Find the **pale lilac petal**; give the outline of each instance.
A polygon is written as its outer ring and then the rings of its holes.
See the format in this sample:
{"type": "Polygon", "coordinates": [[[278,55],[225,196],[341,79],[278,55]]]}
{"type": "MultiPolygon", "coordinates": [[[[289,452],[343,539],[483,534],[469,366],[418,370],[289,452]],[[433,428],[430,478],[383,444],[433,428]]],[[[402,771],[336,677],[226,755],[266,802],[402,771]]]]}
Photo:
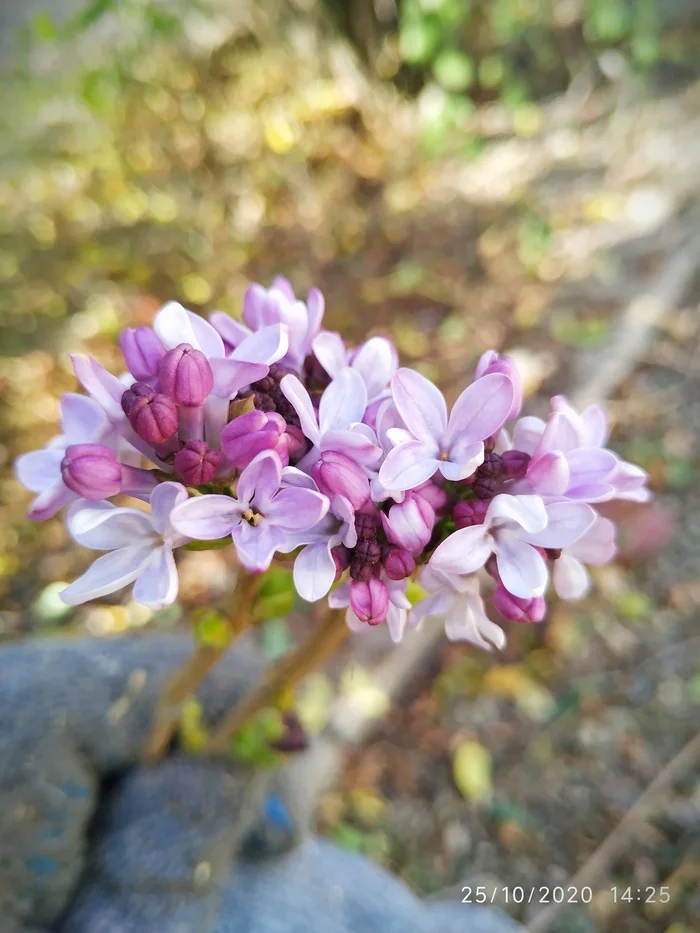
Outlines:
{"type": "Polygon", "coordinates": [[[110,426],[103,409],[97,402],[90,398],[76,393],[65,393],[61,400],[61,413],[62,429],[66,439],[66,446],[92,440],[96,441],[100,436],[108,431],[110,426]]]}
{"type": "MultiPolygon", "coordinates": [[[[379,443],[387,453],[395,445],[389,438],[389,432],[396,429],[405,430],[405,426],[392,398],[388,398],[378,409],[376,419],[376,434],[379,443]]],[[[404,437],[401,442],[408,440],[408,437],[404,437]]]]}
{"type": "Polygon", "coordinates": [[[269,567],[275,552],[284,541],[284,534],[282,530],[266,521],[254,526],[245,521],[232,530],[232,536],[239,560],[246,569],[251,572],[264,572],[269,567]]]}
{"type": "Polygon", "coordinates": [[[175,507],[170,515],[170,524],[179,533],[194,540],[214,540],[226,537],[241,520],[241,509],[238,501],[230,497],[221,495],[206,495],[193,497],[175,507]]]}
{"type": "Polygon", "coordinates": [[[580,416],[585,428],[585,446],[596,447],[604,447],[609,435],[609,421],[604,409],[599,405],[590,405],[582,411],[580,416]]]}
{"type": "Polygon", "coordinates": [[[401,367],[396,373],[391,381],[392,395],[396,407],[405,425],[411,432],[415,438],[427,444],[438,444],[443,440],[447,427],[447,411],[445,401],[442,394],[434,384],[416,371],[401,367]]]}
{"type": "Polygon", "coordinates": [[[222,338],[215,328],[206,320],[199,315],[188,311],[187,313],[191,327],[195,337],[194,346],[202,351],[208,359],[218,358],[224,356],[225,350],[222,338]]]}
{"type": "Polygon", "coordinates": [[[226,344],[234,348],[236,347],[252,334],[251,330],[242,323],[224,312],[216,311],[209,315],[209,323],[215,328],[226,344]]]}
{"type": "Polygon", "coordinates": [[[489,505],[486,517],[486,524],[507,522],[516,524],[529,533],[538,533],[547,526],[547,511],[543,502],[539,496],[527,495],[516,495],[500,494],[495,497],[489,505]]]}
{"type": "Polygon", "coordinates": [[[648,480],[648,473],[641,468],[631,463],[622,460],[618,461],[613,475],[609,480],[615,487],[618,494],[628,493],[640,489],[648,480]]]}
{"type": "Polygon", "coordinates": [[[320,493],[305,489],[288,487],[281,490],[267,506],[263,511],[270,522],[285,531],[305,530],[311,528],[325,516],[329,507],[329,499],[320,493]]]}
{"type": "Polygon", "coordinates": [[[451,534],[437,547],[429,561],[429,567],[438,572],[450,575],[464,575],[472,573],[485,564],[493,550],[493,543],[484,525],[477,525],[455,531],[451,534]]]}
{"type": "Polygon", "coordinates": [[[398,607],[390,601],[385,620],[390,637],[393,643],[397,644],[401,642],[405,631],[408,618],[408,613],[407,609],[398,607]]]}
{"type": "Polygon", "coordinates": [[[299,487],[318,491],[317,485],[314,479],[308,474],[293,466],[288,466],[283,468],[281,486],[299,487]]]}
{"type": "Polygon", "coordinates": [[[584,565],[573,556],[564,553],[554,562],[553,577],[554,588],[560,598],[568,600],[580,599],[587,594],[590,588],[590,577],[584,565]]]}
{"type": "Polygon", "coordinates": [[[625,501],[630,501],[638,503],[645,503],[650,502],[653,497],[651,491],[641,486],[640,488],[621,493],[618,490],[613,497],[625,501]]]}
{"type": "Polygon", "coordinates": [[[112,551],[98,558],[82,576],[61,591],[60,598],[69,605],[77,605],[106,595],[121,589],[136,579],[152,554],[152,544],[138,544],[112,551]]]}
{"type": "Polygon", "coordinates": [[[303,433],[314,445],[318,445],[320,438],[320,433],[317,419],[309,393],[297,377],[293,375],[287,375],[280,382],[281,391],[293,407],[298,415],[303,433]]]}
{"type": "Polygon", "coordinates": [[[545,429],[535,450],[531,456],[536,459],[551,451],[560,451],[566,453],[583,445],[585,439],[583,426],[578,415],[569,412],[555,411],[550,416],[546,424],[545,429]]]}
{"type": "Polygon", "coordinates": [[[110,420],[116,423],[126,420],[121,406],[121,399],[126,387],[117,377],[110,373],[91,356],[88,360],[71,353],[71,359],[76,377],[86,391],[103,409],[110,420]]]}
{"type": "Polygon", "coordinates": [[[150,515],[142,510],[134,508],[117,508],[107,501],[86,503],[86,500],[80,500],[70,507],[66,517],[67,528],[72,537],[82,546],[96,550],[112,550],[157,541],[150,515]]]}
{"type": "Polygon", "coordinates": [[[60,466],[64,456],[64,450],[60,448],[44,448],[21,455],[16,460],[14,466],[16,476],[23,485],[32,492],[40,493],[49,488],[62,479],[60,466]]]}
{"type": "Polygon", "coordinates": [[[477,379],[484,375],[489,366],[494,363],[499,359],[499,353],[492,349],[484,352],[478,360],[474,376],[477,379]]]}
{"type": "Polygon", "coordinates": [[[542,419],[532,416],[527,416],[518,420],[513,431],[513,435],[512,448],[532,455],[536,448],[545,429],[546,424],[542,419]]]}
{"type": "Polygon", "coordinates": [[[289,347],[289,330],[284,324],[276,324],[261,329],[247,337],[231,354],[231,359],[254,363],[258,363],[271,365],[284,357],[289,347]]]}
{"type": "Polygon", "coordinates": [[[540,494],[550,496],[560,496],[564,494],[569,486],[570,472],[566,456],[560,450],[544,454],[536,459],[531,460],[527,470],[526,477],[531,486],[540,494]]]}
{"type": "Polygon", "coordinates": [[[332,590],[328,597],[328,603],[329,607],[335,609],[349,607],[350,599],[350,580],[345,580],[332,590]]]}
{"type": "Polygon", "coordinates": [[[171,513],[175,507],[188,500],[188,493],[184,486],[175,482],[166,482],[159,485],[152,493],[150,498],[151,514],[151,520],[154,527],[160,534],[165,534],[169,527],[171,513]]]}
{"type": "Polygon", "coordinates": [[[312,348],[314,355],[328,375],[334,378],[348,365],[348,353],[344,342],[337,332],[323,331],[313,340],[312,348]]]}
{"type": "Polygon", "coordinates": [[[413,433],[402,427],[394,427],[392,428],[388,428],[385,433],[387,439],[390,443],[390,448],[414,440],[413,433]]]}
{"type": "Polygon", "coordinates": [[[502,427],[512,406],[515,392],[512,381],[506,376],[500,373],[491,373],[476,380],[461,393],[452,409],[447,432],[447,443],[449,448],[465,435],[473,441],[482,441],[494,434],[502,427]]]}
{"type": "Polygon", "coordinates": [[[547,520],[547,526],[542,530],[536,533],[527,534],[525,537],[528,542],[544,548],[558,549],[570,546],[585,534],[596,522],[597,514],[588,504],[569,502],[559,502],[548,505],[546,510],[547,520]]]}
{"type": "Polygon", "coordinates": [[[382,337],[373,337],[360,346],[353,355],[351,364],[353,369],[361,375],[366,386],[368,399],[374,399],[387,387],[397,369],[398,363],[398,356],[395,348],[391,341],[382,337]]]}
{"type": "Polygon", "coordinates": [[[487,617],[483,601],[477,589],[463,596],[454,597],[445,620],[445,632],[449,641],[467,641],[485,650],[490,651],[495,647],[501,651],[506,645],[506,638],[502,629],[487,617]]]}
{"type": "Polygon", "coordinates": [[[60,479],[52,486],[40,493],[32,503],[28,518],[34,521],[42,521],[53,517],[61,507],[76,500],[77,495],[69,489],[60,479]]]}
{"type": "Polygon", "coordinates": [[[583,536],[572,545],[567,551],[570,555],[587,564],[597,565],[606,563],[614,558],[616,551],[616,527],[613,522],[601,516],[597,516],[596,520],[583,536]]]}
{"type": "Polygon", "coordinates": [[[313,339],[319,332],[325,308],[325,300],[321,291],[316,288],[310,288],[306,302],[308,318],[307,333],[308,339],[313,339]]]}
{"type": "Polygon", "coordinates": [[[237,486],[237,495],[243,507],[254,501],[261,511],[266,515],[269,508],[272,497],[279,488],[282,474],[282,465],[278,455],[274,451],[266,450],[258,454],[242,472],[239,478],[237,486]]]}
{"type": "Polygon", "coordinates": [[[287,278],[283,276],[276,276],[272,282],[270,288],[279,291],[291,302],[295,302],[295,295],[291,284],[287,278]]]}
{"type": "MultiPolygon", "coordinates": [[[[183,343],[189,344],[198,349],[202,349],[198,343],[189,312],[178,302],[172,301],[165,304],[156,315],[153,322],[153,329],[167,350],[173,349],[183,343]]],[[[222,345],[222,352],[217,355],[223,356],[223,342],[222,345]]]]}
{"type": "Polygon", "coordinates": [[[177,570],[172,549],[160,546],[153,551],[150,558],[139,574],[133,589],[133,598],[140,603],[155,611],[170,605],[176,600],[178,594],[179,582],[177,570]]]}
{"type": "Polygon", "coordinates": [[[323,451],[336,451],[344,454],[356,462],[364,466],[375,465],[382,455],[382,449],[360,428],[367,427],[359,424],[354,426],[352,430],[333,430],[325,432],[321,439],[319,449],[323,451]]]}
{"type": "Polygon", "coordinates": [[[214,382],[213,392],[218,397],[228,400],[244,387],[265,377],[269,371],[269,366],[263,363],[243,361],[231,358],[215,358],[210,361],[214,382]]]}
{"type": "Polygon", "coordinates": [[[570,473],[569,486],[573,488],[583,486],[595,485],[606,482],[613,483],[612,475],[618,468],[619,462],[615,455],[610,451],[603,449],[589,447],[575,449],[568,452],[566,457],[570,473]]]}
{"type": "Polygon", "coordinates": [[[302,550],[295,560],[293,571],[294,584],[299,595],[308,602],[314,602],[326,595],[334,582],[336,570],[335,563],[331,554],[331,540],[309,545],[302,550]]]}
{"type": "Polygon", "coordinates": [[[484,461],[484,445],[482,441],[474,442],[467,435],[450,448],[450,460],[440,460],[439,465],[440,471],[446,480],[457,481],[470,477],[484,461]]]}
{"type": "Polygon", "coordinates": [[[608,501],[615,498],[615,487],[608,483],[593,484],[571,487],[566,491],[566,497],[571,500],[595,503],[608,501]]]}
{"type": "Polygon", "coordinates": [[[437,458],[437,449],[435,445],[429,444],[416,440],[402,444],[390,451],[387,456],[379,471],[379,481],[385,489],[401,491],[414,488],[432,477],[442,463],[437,458]]]}
{"type": "Polygon", "coordinates": [[[512,595],[524,598],[530,598],[544,594],[548,579],[548,573],[545,561],[537,550],[513,534],[502,532],[498,538],[496,556],[498,571],[504,586],[512,595]]]}
{"type": "Polygon", "coordinates": [[[331,430],[347,429],[350,424],[362,421],[367,403],[367,390],[361,376],[350,368],[346,366],[325,390],[321,398],[319,409],[319,422],[322,435],[331,430]]]}

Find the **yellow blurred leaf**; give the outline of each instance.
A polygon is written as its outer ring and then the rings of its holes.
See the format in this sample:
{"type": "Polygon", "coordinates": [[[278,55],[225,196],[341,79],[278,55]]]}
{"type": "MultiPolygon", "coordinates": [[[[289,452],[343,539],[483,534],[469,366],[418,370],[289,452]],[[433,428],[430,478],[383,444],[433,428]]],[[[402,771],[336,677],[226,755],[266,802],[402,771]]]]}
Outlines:
{"type": "Polygon", "coordinates": [[[321,672],[314,672],[306,678],[296,703],[296,713],[304,729],[311,734],[320,733],[327,723],[331,705],[334,695],[334,689],[328,677],[321,672]]]}
{"type": "Polygon", "coordinates": [[[484,679],[484,689],[490,692],[507,698],[513,701],[527,716],[535,721],[542,722],[548,720],[556,709],[556,702],[549,690],[532,678],[526,670],[518,665],[496,665],[488,671],[484,679]]]}
{"type": "Polygon", "coordinates": [[[458,745],[453,755],[453,775],[456,786],[465,799],[478,804],[486,802],[492,794],[492,762],[490,753],[480,742],[473,740],[465,740],[458,745]]]}

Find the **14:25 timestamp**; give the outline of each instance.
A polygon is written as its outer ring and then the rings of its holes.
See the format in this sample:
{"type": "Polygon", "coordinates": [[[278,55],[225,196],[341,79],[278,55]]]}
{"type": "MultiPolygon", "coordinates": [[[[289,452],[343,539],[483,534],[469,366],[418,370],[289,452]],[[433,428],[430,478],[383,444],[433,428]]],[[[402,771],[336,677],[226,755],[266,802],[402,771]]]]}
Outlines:
{"type": "Polygon", "coordinates": [[[670,889],[666,886],[657,887],[653,886],[649,886],[638,888],[630,886],[624,888],[620,886],[614,886],[610,889],[615,903],[632,903],[634,902],[652,904],[653,903],[668,903],[670,900],[670,889]]]}

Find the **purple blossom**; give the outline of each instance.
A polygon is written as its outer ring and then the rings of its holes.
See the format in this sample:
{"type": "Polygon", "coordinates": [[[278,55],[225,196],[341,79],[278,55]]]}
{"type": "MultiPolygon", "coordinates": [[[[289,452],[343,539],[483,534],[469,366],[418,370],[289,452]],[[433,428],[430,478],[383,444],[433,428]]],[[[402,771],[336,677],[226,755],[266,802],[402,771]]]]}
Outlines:
{"type": "Polygon", "coordinates": [[[590,587],[590,578],[584,564],[599,565],[609,562],[615,555],[615,525],[609,520],[597,515],[595,521],[581,537],[568,547],[564,547],[560,555],[554,563],[552,575],[555,590],[561,599],[579,599],[586,595],[590,587]]]}
{"type": "Polygon", "coordinates": [[[388,515],[381,512],[381,518],[385,533],[390,542],[408,550],[411,554],[416,555],[420,553],[430,540],[435,522],[435,511],[426,499],[410,491],[405,497],[401,503],[394,504],[389,510],[388,515]]]}
{"type": "Polygon", "coordinates": [[[194,487],[210,483],[214,478],[222,462],[222,456],[218,451],[212,450],[203,440],[190,440],[176,453],[173,462],[175,471],[185,484],[194,487]]]}
{"type": "Polygon", "coordinates": [[[410,577],[415,570],[416,566],[415,560],[409,551],[401,548],[395,547],[390,550],[384,559],[383,564],[387,577],[392,580],[401,580],[410,577]]]}
{"type": "Polygon", "coordinates": [[[67,524],[72,537],[84,547],[109,552],[96,560],[84,574],[61,592],[61,599],[69,605],[76,605],[107,595],[135,582],[133,594],[135,600],[155,610],[174,603],[178,592],[178,577],[172,550],[188,540],[174,530],[169,520],[173,509],[187,499],[187,492],[180,484],[167,482],[158,486],[151,495],[151,513],[133,508],[118,508],[108,502],[89,503],[84,500],[77,501],[68,511],[67,524]]]}
{"type": "Polygon", "coordinates": [[[465,575],[439,572],[429,564],[422,573],[419,581],[428,594],[411,609],[408,621],[409,626],[416,626],[430,618],[444,618],[445,632],[450,641],[467,641],[489,652],[494,647],[503,650],[506,642],[505,635],[501,628],[487,617],[482,597],[478,578],[474,574],[465,575]]]}
{"type": "Polygon", "coordinates": [[[158,447],[174,437],[178,429],[178,412],[175,403],[168,396],[157,392],[145,383],[135,383],[123,392],[121,406],[137,436],[153,447],[158,447]]]}
{"type": "Polygon", "coordinates": [[[368,501],[370,494],[369,479],[365,471],[357,463],[338,451],[330,450],[322,453],[318,461],[313,465],[312,475],[317,484],[319,490],[330,498],[336,495],[340,495],[349,501],[354,511],[360,508],[368,501]]]}
{"type": "Polygon", "coordinates": [[[278,413],[253,410],[237,417],[226,425],[221,434],[221,448],[228,461],[237,469],[242,470],[260,453],[265,450],[274,450],[285,467],[289,460],[289,443],[290,437],[287,433],[287,426],[283,418],[278,413]]]}
{"type": "Polygon", "coordinates": [[[60,465],[61,474],[64,484],[77,495],[89,500],[97,500],[106,498],[122,493],[148,500],[149,496],[158,483],[153,472],[121,463],[111,448],[101,444],[86,443],[68,446],[60,465]]]}
{"type": "Polygon", "coordinates": [[[160,363],[158,371],[158,390],[168,396],[179,406],[194,408],[202,406],[213,389],[214,379],[211,366],[204,353],[188,344],[183,343],[166,352],[160,363]]]}
{"type": "MultiPolygon", "coordinates": [[[[375,578],[382,584],[388,597],[385,618],[386,625],[391,639],[394,643],[399,643],[402,639],[409,620],[409,612],[411,605],[406,595],[406,580],[394,581],[387,578],[383,579],[375,578]]],[[[347,608],[346,617],[346,622],[351,631],[357,634],[364,634],[371,630],[372,625],[357,616],[351,605],[351,588],[355,581],[343,581],[329,594],[328,603],[331,608],[347,608]]]]}
{"type": "Polygon", "coordinates": [[[389,594],[386,584],[377,577],[372,577],[368,582],[362,582],[354,580],[350,583],[350,607],[360,622],[370,625],[377,625],[385,620],[389,606],[389,594]]]}
{"type": "Polygon", "coordinates": [[[386,390],[398,366],[398,355],[396,349],[391,341],[382,337],[373,337],[350,352],[339,334],[324,330],[313,341],[313,353],[331,378],[336,378],[344,368],[349,366],[361,376],[366,386],[368,403],[372,403],[388,394],[386,390]]]}
{"type": "Polygon", "coordinates": [[[584,503],[555,502],[547,508],[542,500],[536,496],[502,494],[494,498],[490,503],[483,523],[457,530],[437,547],[428,564],[435,570],[447,575],[464,575],[472,573],[484,565],[492,553],[496,555],[496,563],[501,580],[509,592],[521,598],[530,598],[544,594],[548,579],[547,566],[538,548],[559,548],[572,544],[582,536],[595,520],[595,511],[584,503]]]}
{"type": "Polygon", "coordinates": [[[151,327],[142,326],[134,329],[126,328],[122,331],[119,340],[123,355],[128,368],[137,382],[149,382],[154,381],[158,373],[159,364],[166,352],[162,343],[151,327]]]}
{"type": "Polygon", "coordinates": [[[542,621],[546,614],[546,602],[542,596],[525,599],[514,596],[506,590],[502,583],[498,582],[493,597],[494,606],[501,615],[510,621],[521,623],[537,623],[542,621]]]}
{"type": "Polygon", "coordinates": [[[209,495],[195,497],[178,505],[171,515],[172,524],[180,533],[194,539],[215,540],[231,535],[240,561],[250,572],[261,572],[267,570],[276,551],[284,545],[290,533],[307,531],[323,518],[330,505],[326,497],[311,489],[286,487],[281,489],[282,463],[274,451],[262,451],[242,472],[237,484],[237,496],[209,495]]]}
{"type": "Polygon", "coordinates": [[[507,376],[496,372],[479,378],[459,396],[448,419],[446,404],[441,392],[427,379],[415,371],[401,368],[392,379],[392,396],[397,410],[404,422],[405,429],[392,429],[388,434],[397,445],[388,455],[379,472],[379,481],[386,489],[407,490],[428,480],[439,470],[447,480],[461,480],[473,474],[484,458],[484,440],[497,432],[501,428],[512,405],[514,394],[513,384],[507,376]]]}
{"type": "Polygon", "coordinates": [[[464,501],[460,501],[456,503],[452,511],[452,518],[457,529],[469,527],[482,524],[484,522],[488,508],[488,502],[480,499],[472,499],[464,501]]]}
{"type": "Polygon", "coordinates": [[[499,373],[506,375],[512,382],[514,389],[514,394],[512,404],[505,420],[509,420],[518,416],[522,407],[523,395],[522,380],[516,363],[510,356],[498,354],[496,351],[490,350],[483,353],[477,364],[474,378],[478,379],[490,374],[499,373]]]}

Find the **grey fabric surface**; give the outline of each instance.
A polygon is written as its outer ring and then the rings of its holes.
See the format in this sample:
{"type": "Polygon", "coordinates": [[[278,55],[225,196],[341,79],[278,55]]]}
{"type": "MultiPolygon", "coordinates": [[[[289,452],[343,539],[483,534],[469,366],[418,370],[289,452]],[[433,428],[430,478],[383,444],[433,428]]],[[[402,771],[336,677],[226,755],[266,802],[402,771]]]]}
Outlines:
{"type": "MultiPolygon", "coordinates": [[[[47,641],[8,646],[0,651],[0,930],[4,933],[337,933],[502,933],[520,928],[494,911],[454,903],[424,905],[398,880],[368,860],[319,839],[305,837],[299,794],[283,773],[247,773],[221,761],[172,756],[153,768],[135,765],[164,679],[193,649],[188,637],[163,636],[47,641]]],[[[262,661],[249,650],[239,648],[216,668],[199,693],[207,719],[214,721],[259,674],[262,661]]]]}

